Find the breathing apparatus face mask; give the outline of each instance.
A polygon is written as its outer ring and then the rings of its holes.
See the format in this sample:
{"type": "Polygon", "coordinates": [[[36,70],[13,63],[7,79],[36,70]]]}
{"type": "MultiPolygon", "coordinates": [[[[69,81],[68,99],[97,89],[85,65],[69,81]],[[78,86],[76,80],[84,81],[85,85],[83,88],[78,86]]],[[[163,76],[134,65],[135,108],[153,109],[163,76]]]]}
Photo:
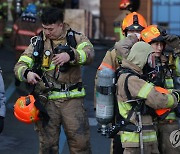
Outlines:
{"type": "Polygon", "coordinates": [[[146,65],[145,65],[143,69],[143,73],[147,81],[149,81],[153,83],[157,86],[162,86],[163,84],[164,78],[162,76],[163,72],[163,68],[161,64],[160,59],[156,57],[155,56],[154,52],[150,53],[152,54],[149,54],[146,65]]]}
{"type": "Polygon", "coordinates": [[[135,34],[137,37],[139,41],[140,39],[140,33],[136,32],[132,32],[134,33],[129,33],[128,32],[127,37],[133,34],[135,34]]]}

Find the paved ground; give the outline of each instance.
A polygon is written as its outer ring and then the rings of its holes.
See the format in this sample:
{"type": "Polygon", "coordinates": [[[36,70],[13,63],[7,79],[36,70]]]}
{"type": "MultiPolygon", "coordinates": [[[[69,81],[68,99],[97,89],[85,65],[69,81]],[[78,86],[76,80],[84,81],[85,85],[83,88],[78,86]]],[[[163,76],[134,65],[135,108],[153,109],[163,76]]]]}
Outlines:
{"type": "MultiPolygon", "coordinates": [[[[33,124],[30,125],[19,122],[13,115],[13,107],[14,103],[20,95],[26,95],[27,93],[25,87],[21,88],[15,88],[14,83],[13,67],[15,63],[14,56],[14,52],[10,45],[10,41],[6,39],[6,45],[2,48],[0,48],[0,65],[3,70],[3,75],[5,84],[7,101],[7,114],[5,120],[5,127],[3,132],[0,136],[0,154],[38,154],[38,138],[36,133],[33,129],[33,124]]],[[[110,140],[104,137],[97,133],[97,122],[95,118],[95,114],[93,102],[93,96],[94,78],[96,70],[100,63],[106,51],[112,44],[108,47],[109,42],[106,42],[103,44],[99,42],[94,42],[95,52],[95,58],[94,63],[89,66],[85,66],[83,69],[83,81],[85,85],[86,89],[87,95],[85,99],[85,107],[87,111],[91,128],[90,126],[91,136],[91,140],[92,150],[93,154],[109,154],[110,140]]],[[[65,154],[69,154],[68,147],[64,133],[62,131],[60,139],[60,153],[65,154]]]]}

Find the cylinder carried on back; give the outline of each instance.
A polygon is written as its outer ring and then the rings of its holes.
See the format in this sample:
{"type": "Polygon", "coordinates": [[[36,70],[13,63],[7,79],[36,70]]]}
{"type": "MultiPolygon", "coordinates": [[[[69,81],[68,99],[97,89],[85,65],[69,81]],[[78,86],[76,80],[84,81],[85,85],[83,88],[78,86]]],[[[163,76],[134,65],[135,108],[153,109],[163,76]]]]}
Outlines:
{"type": "MultiPolygon", "coordinates": [[[[96,118],[99,124],[102,125],[102,128],[105,129],[107,124],[111,123],[113,119],[114,113],[114,100],[115,84],[114,86],[115,80],[115,72],[112,70],[108,68],[103,68],[105,69],[100,70],[97,75],[96,95],[96,118]]],[[[102,133],[104,131],[103,129],[102,133]]]]}

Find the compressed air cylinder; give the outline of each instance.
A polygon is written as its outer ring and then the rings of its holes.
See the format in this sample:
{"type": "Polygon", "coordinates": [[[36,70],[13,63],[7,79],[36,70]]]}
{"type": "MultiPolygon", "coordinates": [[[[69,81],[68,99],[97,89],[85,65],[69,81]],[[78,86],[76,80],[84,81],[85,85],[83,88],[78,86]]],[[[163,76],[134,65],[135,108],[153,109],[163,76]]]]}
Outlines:
{"type": "Polygon", "coordinates": [[[106,125],[112,122],[113,117],[114,113],[114,85],[115,75],[114,71],[108,68],[103,68],[105,69],[100,70],[97,75],[96,95],[96,118],[99,124],[104,125],[106,125]]]}

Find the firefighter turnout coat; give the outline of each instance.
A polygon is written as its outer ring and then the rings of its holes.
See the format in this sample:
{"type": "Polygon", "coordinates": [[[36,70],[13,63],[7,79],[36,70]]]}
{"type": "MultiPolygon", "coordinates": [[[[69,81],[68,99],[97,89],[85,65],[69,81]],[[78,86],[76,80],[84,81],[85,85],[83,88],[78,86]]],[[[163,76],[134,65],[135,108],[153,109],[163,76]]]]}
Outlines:
{"type": "MultiPolygon", "coordinates": [[[[146,100],[142,103],[144,103],[149,107],[153,109],[168,108],[173,108],[177,106],[177,99],[174,94],[163,94],[157,91],[152,83],[149,83],[135,75],[128,77],[128,81],[127,83],[128,89],[133,99],[142,98],[146,100]]],[[[142,42],[138,42],[134,44],[134,45],[131,49],[130,53],[127,58],[127,60],[123,59],[122,63],[122,67],[128,68],[141,75],[143,74],[142,70],[147,61],[148,56],[152,51],[152,49],[150,45],[146,43],[142,42]]],[[[134,104],[126,102],[128,101],[128,99],[124,88],[125,80],[127,76],[129,73],[124,73],[120,75],[120,76],[117,83],[117,96],[119,112],[122,117],[126,119],[127,119],[128,115],[134,104]]],[[[122,131],[121,134],[121,140],[123,147],[139,147],[140,138],[139,137],[139,133],[135,132],[122,131]]],[[[157,142],[157,138],[155,130],[150,128],[145,130],[142,129],[142,135],[143,141],[144,143],[148,143],[157,142]]],[[[143,127],[149,125],[149,126],[153,125],[152,115],[148,113],[141,115],[141,118],[143,127]]],[[[129,118],[131,123],[135,125],[138,123],[136,114],[131,114],[133,115],[129,118]]]]}
{"type": "MultiPolygon", "coordinates": [[[[43,72],[45,72],[44,74],[49,82],[53,82],[54,88],[61,88],[61,84],[65,84],[67,88],[68,87],[77,83],[81,83],[82,82],[81,73],[81,65],[83,65],[91,63],[93,59],[94,55],[94,51],[93,46],[90,42],[88,38],[82,34],[79,33],[74,35],[77,43],[76,49],[73,49],[75,57],[75,59],[74,60],[70,62],[70,65],[67,72],[61,72],[60,71],[59,76],[56,80],[54,77],[55,70],[55,66],[52,62],[52,58],[54,54],[53,51],[52,46],[49,39],[44,36],[43,38],[44,42],[44,52],[48,50],[51,54],[50,55],[50,63],[49,68],[42,67],[43,72]]],[[[24,76],[25,71],[29,68],[30,70],[33,66],[34,62],[33,51],[33,47],[31,43],[29,46],[21,56],[19,60],[16,64],[14,68],[15,74],[17,78],[21,81],[26,81],[26,79],[24,76]]],[[[83,88],[80,89],[76,88],[72,90],[67,92],[68,91],[51,91],[48,96],[48,99],[59,99],[76,98],[85,96],[85,89],[83,88]]],[[[67,43],[66,36],[67,32],[70,28],[69,25],[68,25],[64,23],[64,33],[60,36],[58,40],[53,40],[53,45],[55,49],[59,44],[64,45],[67,43]]],[[[40,81],[36,87],[41,91],[42,91],[44,83],[43,85],[40,81]]]]}

